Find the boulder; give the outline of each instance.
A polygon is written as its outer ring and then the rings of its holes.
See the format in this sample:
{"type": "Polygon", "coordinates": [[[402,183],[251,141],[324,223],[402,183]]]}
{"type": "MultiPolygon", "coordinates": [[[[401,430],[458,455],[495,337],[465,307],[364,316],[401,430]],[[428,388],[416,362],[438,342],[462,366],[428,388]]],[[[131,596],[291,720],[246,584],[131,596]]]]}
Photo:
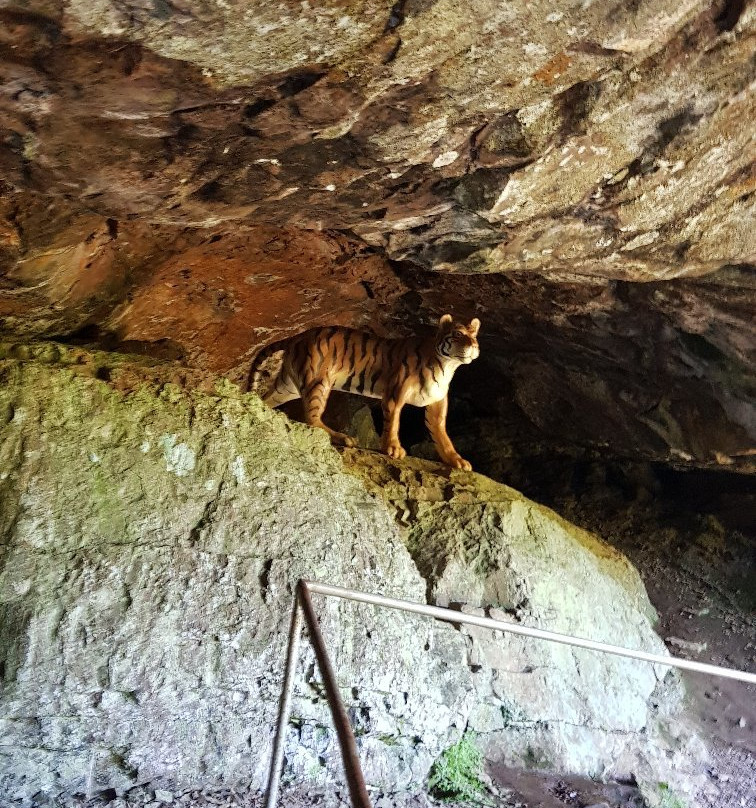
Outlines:
{"type": "MultiPolygon", "coordinates": [[[[7,359],[0,364],[0,505],[3,692],[0,697],[0,792],[11,798],[31,798],[35,794],[118,792],[148,781],[179,789],[194,785],[265,781],[280,690],[294,583],[304,577],[418,600],[426,589],[386,509],[345,472],[323,433],[293,423],[233,387],[220,385],[214,393],[191,392],[153,380],[126,394],[115,388],[148,369],[127,367],[114,358],[55,349],[55,364],[7,359]]],[[[395,788],[421,783],[437,754],[460,736],[469,712],[470,673],[464,663],[464,642],[456,632],[397,614],[333,601],[316,603],[350,711],[355,714],[367,777],[373,785],[395,788]]],[[[287,754],[289,776],[317,782],[340,774],[338,749],[312,656],[307,654],[297,693],[287,754]]]]}
{"type": "MultiPolygon", "coordinates": [[[[619,550],[510,488],[480,475],[451,472],[442,466],[410,458],[399,463],[351,449],[347,466],[393,509],[411,554],[427,584],[428,601],[439,606],[666,656],[667,650],[653,628],[656,616],[638,572],[619,550]]],[[[671,778],[680,790],[694,790],[697,779],[686,761],[706,757],[696,734],[673,720],[685,693],[675,669],[566,645],[471,627],[462,627],[476,697],[467,723],[491,762],[622,779],[634,777],[653,789],[659,779],[671,778]],[[684,774],[677,778],[661,761],[666,750],[684,774]],[[673,724],[674,742],[667,737],[673,724]]]]}
{"type": "MultiPolygon", "coordinates": [[[[392,461],[376,453],[348,449],[342,460],[321,432],[290,421],[228,383],[196,375],[178,379],[173,365],[46,345],[3,348],[0,352],[0,643],[2,654],[0,791],[33,804],[36,795],[118,793],[146,784],[169,791],[234,784],[264,785],[270,755],[294,585],[302,577],[442,605],[664,654],[641,581],[627,560],[603,542],[499,483],[420,460],[392,461]]],[[[680,684],[664,668],[505,635],[493,637],[378,608],[315,600],[371,788],[375,793],[421,790],[434,759],[470,729],[490,760],[597,775],[641,775],[675,783],[666,760],[689,757],[684,737],[671,739],[659,731],[680,702],[680,684]]],[[[322,788],[341,780],[339,753],[313,657],[305,642],[286,752],[287,778],[322,788]]]]}

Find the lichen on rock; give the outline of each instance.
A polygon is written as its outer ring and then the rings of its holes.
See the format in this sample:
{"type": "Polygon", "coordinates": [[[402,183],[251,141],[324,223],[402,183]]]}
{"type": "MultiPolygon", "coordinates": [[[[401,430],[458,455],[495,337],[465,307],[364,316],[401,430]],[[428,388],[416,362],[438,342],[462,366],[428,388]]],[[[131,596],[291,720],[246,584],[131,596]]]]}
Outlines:
{"type": "MultiPolygon", "coordinates": [[[[643,586],[625,557],[504,485],[415,459],[397,463],[375,453],[347,450],[340,458],[321,431],[294,423],[228,383],[194,376],[191,386],[169,382],[176,370],[169,364],[53,346],[4,346],[0,353],[0,591],[2,663],[0,785],[9,798],[124,790],[143,782],[179,789],[200,784],[250,783],[262,787],[269,759],[294,583],[304,577],[413,600],[433,602],[662,653],[643,586]]],[[[453,628],[398,613],[330,600],[317,603],[370,788],[383,792],[422,789],[433,761],[469,728],[482,738],[487,757],[595,774],[640,771],[674,783],[664,759],[684,742],[662,741],[656,727],[680,696],[677,684],[645,664],[453,628]]],[[[288,774],[300,782],[325,785],[339,778],[338,749],[310,651],[298,678],[286,755],[288,774]]]]}
{"type": "MultiPolygon", "coordinates": [[[[4,680],[1,703],[4,742],[0,772],[3,794],[27,798],[36,793],[82,793],[152,781],[183,787],[197,783],[263,782],[269,757],[294,582],[302,576],[417,599],[425,589],[386,512],[353,477],[345,474],[323,434],[293,423],[228,385],[208,394],[145,381],[128,395],[113,388],[140,369],[114,360],[109,384],[92,377],[97,358],[73,351],[83,363],[66,364],[67,351],[61,364],[9,359],[0,362],[0,411],[6,413],[1,434],[2,573],[1,578],[4,680]]],[[[462,656],[460,640],[451,630],[439,631],[398,616],[331,603],[320,605],[325,630],[350,707],[357,711],[368,779],[381,786],[420,785],[435,756],[461,733],[468,709],[469,673],[448,661],[462,656]],[[422,648],[430,642],[437,651],[429,656],[422,648]]],[[[338,753],[318,681],[309,661],[295,701],[296,731],[291,734],[287,754],[291,774],[317,782],[334,772],[338,753]]],[[[146,376],[160,374],[159,368],[142,368],[146,376]]]]}

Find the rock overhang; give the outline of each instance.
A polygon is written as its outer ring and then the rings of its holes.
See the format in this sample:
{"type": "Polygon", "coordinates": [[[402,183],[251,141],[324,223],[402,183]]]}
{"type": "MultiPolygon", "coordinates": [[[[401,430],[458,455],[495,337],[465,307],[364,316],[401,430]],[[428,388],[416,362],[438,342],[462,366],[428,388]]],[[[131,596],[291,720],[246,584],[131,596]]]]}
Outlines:
{"type": "Polygon", "coordinates": [[[417,330],[448,309],[481,315],[487,369],[507,378],[515,405],[548,436],[674,460],[739,468],[749,465],[754,440],[753,377],[753,96],[749,91],[754,13],[742,3],[644,3],[615,7],[536,3],[368,2],[235,6],[170,3],[151,7],[104,1],[27,4],[3,9],[3,169],[0,313],[3,330],[14,336],[54,336],[152,352],[238,378],[259,346],[315,324],[340,323],[397,335],[417,330]]]}

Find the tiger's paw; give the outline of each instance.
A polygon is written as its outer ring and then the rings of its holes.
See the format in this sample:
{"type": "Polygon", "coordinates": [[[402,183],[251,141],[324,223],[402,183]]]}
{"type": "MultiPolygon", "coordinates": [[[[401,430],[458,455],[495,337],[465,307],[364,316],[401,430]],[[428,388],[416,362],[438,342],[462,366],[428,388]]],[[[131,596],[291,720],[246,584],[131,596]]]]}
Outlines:
{"type": "Polygon", "coordinates": [[[358,445],[356,440],[345,434],[341,433],[332,433],[331,438],[332,444],[349,448],[353,448],[358,445]]]}
{"type": "Polygon", "coordinates": [[[472,467],[471,463],[460,456],[461,455],[456,454],[449,457],[445,460],[446,464],[454,468],[463,470],[468,471],[472,471],[472,467]]]}
{"type": "Polygon", "coordinates": [[[389,457],[396,459],[402,459],[406,457],[406,450],[402,446],[398,444],[394,445],[393,444],[386,447],[385,452],[389,457]]]}

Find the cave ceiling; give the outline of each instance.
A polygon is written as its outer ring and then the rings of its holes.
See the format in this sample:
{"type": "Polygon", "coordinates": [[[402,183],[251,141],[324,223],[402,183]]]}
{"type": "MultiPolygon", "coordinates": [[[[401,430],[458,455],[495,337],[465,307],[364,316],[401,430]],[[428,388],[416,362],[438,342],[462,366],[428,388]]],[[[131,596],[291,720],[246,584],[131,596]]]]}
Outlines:
{"type": "Polygon", "coordinates": [[[5,339],[56,339],[149,354],[241,380],[260,346],[315,325],[339,323],[397,336],[428,326],[445,310],[483,320],[480,367],[458,382],[469,398],[485,398],[488,417],[514,409],[547,440],[606,448],[618,454],[752,472],[756,440],[756,294],[754,206],[756,11],[751,3],[674,0],[550,2],[324,0],[269,2],[162,0],[30,0],[0,3],[0,331],[5,339]]]}

